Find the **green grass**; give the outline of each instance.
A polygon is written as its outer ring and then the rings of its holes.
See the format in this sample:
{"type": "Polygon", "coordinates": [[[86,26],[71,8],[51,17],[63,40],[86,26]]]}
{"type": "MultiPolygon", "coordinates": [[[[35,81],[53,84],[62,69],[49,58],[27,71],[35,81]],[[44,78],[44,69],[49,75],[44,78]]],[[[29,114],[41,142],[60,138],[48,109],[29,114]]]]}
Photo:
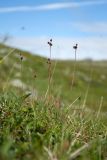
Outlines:
{"type": "Polygon", "coordinates": [[[75,81],[72,89],[72,80],[74,61],[56,61],[58,62],[52,61],[52,66],[53,76],[52,78],[50,95],[46,93],[48,86],[48,69],[47,60],[41,57],[32,55],[26,52],[15,49],[10,55],[9,53],[12,49],[3,45],[0,45],[0,52],[3,48],[8,50],[4,53],[0,55],[1,62],[0,65],[0,137],[0,160],[49,160],[87,160],[105,160],[107,156],[107,127],[106,123],[107,119],[106,117],[107,105],[107,90],[106,92],[107,84],[107,63],[103,61],[96,62],[94,61],[78,61],[76,64],[75,81]],[[22,82],[21,86],[12,86],[12,80],[19,80],[22,82]],[[21,63],[20,52],[24,58],[21,63]],[[4,58],[7,54],[8,56],[4,58]]]}
{"type": "Polygon", "coordinates": [[[32,105],[32,100],[29,100],[29,98],[21,97],[11,92],[8,93],[2,94],[0,96],[0,104],[1,102],[0,111],[0,155],[1,155],[0,159],[26,159],[31,160],[39,159],[43,160],[48,159],[52,159],[48,152],[49,152],[58,159],[64,160],[69,159],[76,150],[87,144],[91,146],[87,149],[88,148],[84,149],[76,159],[90,159],[97,160],[104,159],[107,155],[107,136],[106,115],[97,116],[97,112],[93,113],[76,109],[73,105],[70,109],[65,106],[59,108],[51,103],[46,104],[43,100],[34,101],[32,105]]]}

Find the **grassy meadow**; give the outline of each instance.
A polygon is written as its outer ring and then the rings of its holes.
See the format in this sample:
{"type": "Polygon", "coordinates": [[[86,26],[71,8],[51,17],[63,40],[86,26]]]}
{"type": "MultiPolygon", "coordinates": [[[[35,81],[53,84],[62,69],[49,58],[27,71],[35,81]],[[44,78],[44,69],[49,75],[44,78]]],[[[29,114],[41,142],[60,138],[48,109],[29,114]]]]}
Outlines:
{"type": "Polygon", "coordinates": [[[72,160],[107,160],[107,86],[107,61],[94,61],[90,60],[72,61],[64,61],[54,60],[50,61],[45,58],[33,55],[27,52],[11,48],[0,43],[0,160],[72,160]]]}

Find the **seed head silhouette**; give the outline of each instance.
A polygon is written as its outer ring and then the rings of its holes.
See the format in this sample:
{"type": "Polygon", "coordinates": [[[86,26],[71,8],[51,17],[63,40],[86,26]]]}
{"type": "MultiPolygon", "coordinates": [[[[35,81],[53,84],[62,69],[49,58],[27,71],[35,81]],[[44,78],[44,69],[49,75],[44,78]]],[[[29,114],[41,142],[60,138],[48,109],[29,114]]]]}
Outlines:
{"type": "Polygon", "coordinates": [[[52,45],[52,39],[49,40],[51,41],[48,41],[49,46],[51,47],[52,45]]]}
{"type": "Polygon", "coordinates": [[[73,45],[73,49],[77,50],[78,46],[78,45],[77,43],[74,47],[73,45]]]}

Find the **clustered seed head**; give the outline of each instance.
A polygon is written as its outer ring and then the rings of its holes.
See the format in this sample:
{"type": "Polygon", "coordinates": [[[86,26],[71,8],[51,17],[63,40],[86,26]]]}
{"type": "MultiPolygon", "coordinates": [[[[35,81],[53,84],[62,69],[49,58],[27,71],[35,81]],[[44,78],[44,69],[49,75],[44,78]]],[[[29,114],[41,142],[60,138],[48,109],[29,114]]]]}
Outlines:
{"type": "Polygon", "coordinates": [[[20,52],[20,56],[21,62],[23,59],[23,57],[21,53],[20,52]]]}
{"type": "Polygon", "coordinates": [[[37,74],[35,72],[34,77],[35,78],[37,78],[37,74]]]}
{"type": "Polygon", "coordinates": [[[77,50],[78,46],[78,45],[77,43],[74,47],[73,45],[73,49],[77,50]]]}
{"type": "Polygon", "coordinates": [[[48,41],[49,46],[51,47],[53,44],[52,43],[52,39],[49,40],[51,41],[48,41]]]}
{"type": "Polygon", "coordinates": [[[49,57],[47,60],[48,65],[49,64],[51,64],[51,59],[49,57]]]}

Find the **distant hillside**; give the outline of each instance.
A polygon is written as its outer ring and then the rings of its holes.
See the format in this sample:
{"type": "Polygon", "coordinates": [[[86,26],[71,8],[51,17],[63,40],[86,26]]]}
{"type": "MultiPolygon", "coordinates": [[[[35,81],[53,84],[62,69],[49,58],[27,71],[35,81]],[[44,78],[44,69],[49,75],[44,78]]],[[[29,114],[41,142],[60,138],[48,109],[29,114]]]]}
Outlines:
{"type": "MultiPolygon", "coordinates": [[[[67,104],[67,105],[71,103],[72,104],[75,100],[75,106],[83,105],[83,104],[90,108],[91,109],[98,109],[99,106],[102,102],[102,108],[103,110],[107,110],[107,62],[105,61],[80,61],[76,62],[76,70],[73,84],[72,82],[74,71],[74,66],[75,62],[73,61],[52,61],[52,75],[53,73],[51,84],[51,92],[52,96],[56,98],[61,103],[67,104]]],[[[47,59],[38,56],[32,55],[30,53],[8,47],[4,45],[0,44],[0,90],[6,91],[7,90],[14,90],[18,92],[23,93],[29,92],[37,98],[43,98],[46,94],[46,93],[48,86],[48,76],[49,64],[47,63],[47,59]]]]}

